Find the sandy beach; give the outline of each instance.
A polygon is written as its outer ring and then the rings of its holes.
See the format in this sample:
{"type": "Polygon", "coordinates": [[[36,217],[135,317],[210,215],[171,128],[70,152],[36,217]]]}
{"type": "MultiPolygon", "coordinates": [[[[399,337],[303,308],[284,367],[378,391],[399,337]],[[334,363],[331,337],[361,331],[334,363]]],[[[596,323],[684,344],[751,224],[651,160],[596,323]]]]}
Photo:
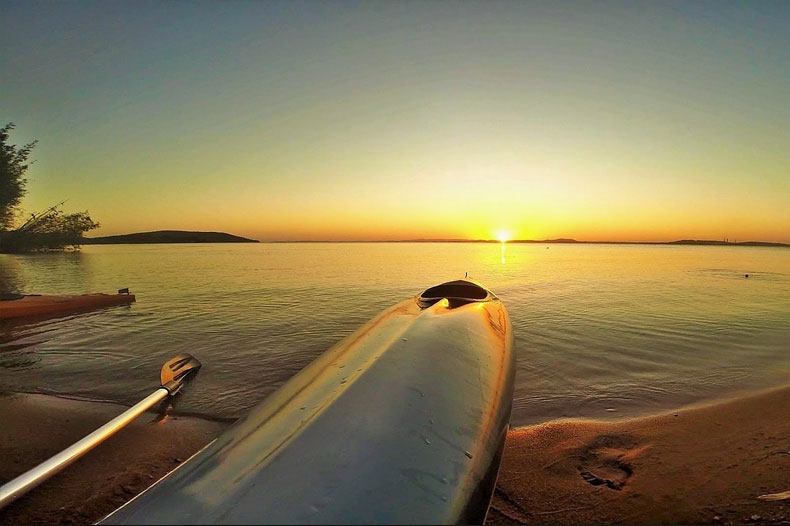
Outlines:
{"type": "Polygon", "coordinates": [[[488,518],[490,524],[735,524],[754,523],[790,525],[790,500],[758,500],[758,496],[790,491],[790,387],[744,398],[658,416],[611,423],[587,422],[553,422],[514,431],[509,435],[497,488],[488,518]]]}
{"type": "MultiPolygon", "coordinates": [[[[759,496],[790,491],[790,387],[744,398],[657,416],[613,423],[560,421],[513,430],[508,439],[499,481],[488,519],[489,524],[763,524],[790,525],[790,499],[758,500],[759,496]]],[[[218,435],[227,424],[188,417],[158,418],[154,414],[146,415],[57,476],[0,512],[0,524],[37,523],[93,523],[150,485],[218,435]]],[[[0,398],[0,481],[7,481],[75,441],[125,408],[114,404],[68,400],[42,395],[10,395],[0,398]]]]}
{"type": "MultiPolygon", "coordinates": [[[[192,417],[167,417],[160,419],[155,413],[146,413],[65,470],[0,511],[0,524],[19,524],[94,523],[149,486],[216,437],[227,424],[192,417]]],[[[127,407],[108,403],[79,401],[42,395],[15,394],[0,397],[0,483],[8,481],[68,446],[124,411],[127,407]]]]}

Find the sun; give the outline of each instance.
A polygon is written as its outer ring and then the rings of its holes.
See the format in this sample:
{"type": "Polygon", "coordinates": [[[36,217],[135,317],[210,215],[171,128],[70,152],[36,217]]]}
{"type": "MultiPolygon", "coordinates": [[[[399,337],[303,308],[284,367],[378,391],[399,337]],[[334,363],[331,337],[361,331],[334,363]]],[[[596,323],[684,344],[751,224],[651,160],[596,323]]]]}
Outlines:
{"type": "Polygon", "coordinates": [[[504,243],[510,240],[511,238],[511,234],[509,231],[505,230],[500,230],[496,232],[496,237],[500,242],[504,243]]]}

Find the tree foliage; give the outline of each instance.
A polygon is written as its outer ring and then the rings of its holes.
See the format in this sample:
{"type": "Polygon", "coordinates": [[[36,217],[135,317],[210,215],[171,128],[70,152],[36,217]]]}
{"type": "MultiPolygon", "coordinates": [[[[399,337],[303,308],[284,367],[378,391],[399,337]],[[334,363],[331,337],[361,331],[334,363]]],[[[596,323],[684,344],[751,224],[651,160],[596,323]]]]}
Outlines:
{"type": "Polygon", "coordinates": [[[11,130],[15,127],[13,123],[7,123],[0,131],[0,229],[6,229],[11,227],[13,223],[15,212],[26,192],[26,180],[24,176],[29,166],[28,159],[31,152],[37,143],[36,141],[20,147],[8,143],[11,130]]]}
{"type": "Polygon", "coordinates": [[[68,214],[63,213],[59,208],[54,207],[48,211],[33,218],[20,228],[0,234],[0,251],[11,252],[25,252],[35,250],[54,250],[78,246],[82,240],[83,233],[101,226],[92,220],[87,211],[68,214]]]}
{"type": "Polygon", "coordinates": [[[15,217],[20,213],[19,206],[26,192],[26,182],[25,175],[30,163],[28,159],[37,141],[18,147],[9,143],[9,132],[15,127],[12,122],[0,129],[0,252],[24,252],[36,250],[54,250],[78,246],[85,232],[99,227],[98,223],[94,222],[87,211],[67,214],[60,209],[60,203],[39,214],[31,214],[29,219],[18,227],[14,227],[15,217]]]}

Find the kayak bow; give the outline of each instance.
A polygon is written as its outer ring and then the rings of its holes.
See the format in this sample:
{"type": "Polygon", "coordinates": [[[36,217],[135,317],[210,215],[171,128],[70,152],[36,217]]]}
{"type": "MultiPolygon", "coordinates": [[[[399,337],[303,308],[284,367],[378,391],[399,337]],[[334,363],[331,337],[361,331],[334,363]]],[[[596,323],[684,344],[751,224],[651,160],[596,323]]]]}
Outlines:
{"type": "Polygon", "coordinates": [[[483,523],[496,480],[512,405],[515,366],[511,325],[504,305],[490,291],[471,281],[461,280],[431,287],[417,297],[395,305],[328,350],[200,452],[137,497],[104,519],[103,524],[269,523],[483,523]]]}
{"type": "Polygon", "coordinates": [[[107,294],[99,293],[76,295],[24,295],[12,296],[7,299],[0,298],[0,320],[5,319],[33,316],[41,316],[86,310],[130,303],[135,301],[135,296],[129,292],[114,294],[107,294]]]}

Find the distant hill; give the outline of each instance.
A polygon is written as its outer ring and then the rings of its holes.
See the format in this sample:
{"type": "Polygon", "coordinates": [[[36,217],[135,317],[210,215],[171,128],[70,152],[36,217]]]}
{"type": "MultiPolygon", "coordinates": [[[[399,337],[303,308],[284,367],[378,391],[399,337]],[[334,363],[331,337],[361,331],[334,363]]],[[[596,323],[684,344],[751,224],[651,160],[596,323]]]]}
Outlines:
{"type": "Polygon", "coordinates": [[[257,240],[250,239],[221,232],[177,231],[179,230],[161,230],[163,231],[146,232],[90,238],[83,238],[82,243],[86,245],[97,244],[149,244],[172,243],[258,243],[257,240]]]}
{"type": "Polygon", "coordinates": [[[688,240],[679,240],[670,242],[666,244],[689,245],[712,245],[735,246],[755,246],[778,247],[785,247],[790,246],[786,243],[754,241],[738,242],[721,241],[713,240],[688,240]]]}

